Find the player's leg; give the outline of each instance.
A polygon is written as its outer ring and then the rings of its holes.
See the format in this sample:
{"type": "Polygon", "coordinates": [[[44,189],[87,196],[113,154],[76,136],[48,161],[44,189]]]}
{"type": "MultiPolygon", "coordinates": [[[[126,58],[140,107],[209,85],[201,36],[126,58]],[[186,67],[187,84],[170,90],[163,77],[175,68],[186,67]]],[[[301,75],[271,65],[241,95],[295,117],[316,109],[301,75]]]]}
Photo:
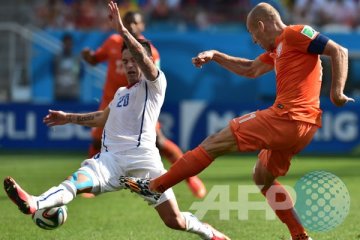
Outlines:
{"type": "Polygon", "coordinates": [[[289,230],[293,240],[310,239],[300,222],[296,213],[294,207],[291,197],[284,187],[275,179],[279,176],[285,176],[290,166],[290,162],[293,155],[301,151],[312,139],[318,127],[311,124],[294,121],[281,121],[281,128],[278,121],[272,121],[273,128],[269,129],[270,134],[278,136],[273,140],[269,141],[271,149],[286,149],[284,150],[274,150],[264,149],[259,153],[257,162],[254,168],[253,178],[256,184],[260,187],[261,191],[266,198],[269,204],[274,210],[276,214],[282,222],[286,224],[289,230]],[[278,131],[276,133],[271,131],[278,131]]]}
{"type": "Polygon", "coordinates": [[[188,212],[180,212],[178,205],[175,198],[173,198],[165,201],[155,207],[159,215],[165,224],[167,226],[172,229],[184,231],[191,233],[197,234],[199,236],[203,239],[214,240],[225,240],[230,239],[225,235],[215,229],[208,224],[202,223],[197,217],[192,214],[188,212]]]}
{"type": "MultiPolygon", "coordinates": [[[[183,154],[182,150],[173,142],[167,138],[166,137],[161,130],[160,123],[158,123],[156,129],[157,138],[156,139],[156,144],[160,152],[161,156],[165,157],[171,164],[174,164],[183,154]]],[[[186,179],[186,182],[188,186],[192,192],[195,197],[202,198],[206,195],[206,189],[203,183],[198,176],[194,176],[186,179]]]]}
{"type": "Polygon", "coordinates": [[[70,176],[64,181],[57,186],[51,188],[39,196],[34,196],[29,194],[24,190],[20,186],[13,178],[9,177],[5,178],[4,183],[4,188],[9,197],[19,208],[23,213],[28,214],[33,214],[36,210],[46,208],[65,205],[71,201],[75,198],[77,193],[86,192],[91,192],[93,184],[93,180],[88,173],[82,170],[77,170],[74,174],[70,176]]]}
{"type": "MultiPolygon", "coordinates": [[[[97,154],[101,151],[101,147],[102,139],[103,128],[98,127],[94,128],[96,127],[92,128],[91,129],[91,135],[92,141],[89,146],[88,153],[88,158],[91,158],[97,154]]],[[[99,109],[100,110],[102,110],[106,108],[109,102],[109,100],[103,96],[103,98],[100,104],[99,109]]],[[[80,195],[85,198],[94,198],[95,196],[94,194],[90,193],[84,193],[80,195]]]]}
{"type": "MultiPolygon", "coordinates": [[[[88,157],[91,158],[97,154],[101,151],[101,143],[103,128],[92,128],[91,131],[92,142],[90,144],[88,152],[88,157]]],[[[84,193],[81,194],[82,197],[87,198],[94,198],[95,196],[94,194],[89,192],[89,193],[84,192],[84,193]]]]}
{"type": "Polygon", "coordinates": [[[113,155],[109,153],[102,153],[95,156],[95,158],[85,160],[80,168],[59,185],[51,188],[39,196],[34,196],[29,194],[24,190],[10,177],[5,178],[4,183],[4,187],[9,197],[19,208],[24,214],[30,214],[39,209],[65,205],[74,199],[78,193],[91,192],[96,194],[107,191],[117,190],[111,186],[118,184],[118,176],[122,174],[120,166],[118,167],[113,155]]]}
{"type": "Polygon", "coordinates": [[[175,185],[181,181],[190,177],[198,174],[210,165],[216,157],[228,153],[237,151],[236,141],[230,129],[230,127],[226,127],[221,131],[210,136],[203,141],[199,146],[192,150],[187,152],[171,166],[167,173],[157,178],[150,181],[150,190],[157,192],[163,192],[167,189],[175,185]]]}
{"type": "MultiPolygon", "coordinates": [[[[254,181],[259,187],[262,193],[266,198],[270,206],[271,206],[278,217],[283,223],[287,225],[293,240],[309,239],[309,238],[304,228],[300,222],[296,213],[294,209],[294,204],[291,197],[284,187],[277,181],[275,176],[265,167],[261,160],[258,160],[254,168],[253,177],[254,181]]],[[[271,154],[267,150],[263,150],[263,154],[271,154]]]]}
{"type": "Polygon", "coordinates": [[[240,136],[239,129],[244,129],[248,128],[243,126],[239,127],[238,124],[245,125],[251,120],[257,122],[255,117],[252,117],[254,113],[238,118],[233,119],[230,124],[219,132],[207,137],[199,146],[192,150],[187,152],[171,166],[167,173],[149,181],[145,179],[121,177],[121,180],[125,183],[125,187],[132,189],[136,192],[136,188],[133,189],[132,186],[138,186],[148,197],[153,196],[155,201],[159,194],[183,180],[187,178],[198,174],[210,165],[216,157],[229,153],[239,151],[252,151],[260,148],[260,146],[247,144],[247,142],[254,143],[253,129],[261,129],[261,124],[253,124],[254,126],[246,132],[246,139],[240,136]],[[241,150],[239,145],[245,145],[241,150]]]}

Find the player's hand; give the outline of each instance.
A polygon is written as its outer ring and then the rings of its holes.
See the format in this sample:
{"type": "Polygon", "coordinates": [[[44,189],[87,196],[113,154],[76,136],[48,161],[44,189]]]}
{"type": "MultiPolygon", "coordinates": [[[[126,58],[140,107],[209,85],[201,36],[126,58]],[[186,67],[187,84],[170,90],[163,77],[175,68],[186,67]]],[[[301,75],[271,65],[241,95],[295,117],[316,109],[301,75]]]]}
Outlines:
{"type": "Polygon", "coordinates": [[[113,25],[114,29],[118,31],[119,33],[123,32],[124,29],[127,29],[124,26],[122,21],[121,18],[117,4],[114,1],[110,1],[112,2],[108,3],[109,13],[109,18],[113,25]]]}
{"type": "Polygon", "coordinates": [[[346,96],[346,95],[342,93],[340,94],[331,94],[331,100],[334,105],[338,107],[344,106],[346,103],[350,102],[354,102],[356,101],[352,98],[346,96]]]}
{"type": "Polygon", "coordinates": [[[91,57],[91,50],[88,48],[84,48],[81,53],[82,56],[85,61],[89,62],[91,57]]]}
{"type": "Polygon", "coordinates": [[[62,111],[59,111],[49,110],[49,114],[44,117],[43,122],[49,127],[55,126],[58,125],[63,125],[69,123],[69,120],[66,113],[62,111]]]}
{"type": "Polygon", "coordinates": [[[212,60],[214,56],[214,51],[210,50],[209,51],[205,51],[198,54],[197,56],[192,58],[192,62],[195,67],[200,68],[205,64],[212,60]]]}

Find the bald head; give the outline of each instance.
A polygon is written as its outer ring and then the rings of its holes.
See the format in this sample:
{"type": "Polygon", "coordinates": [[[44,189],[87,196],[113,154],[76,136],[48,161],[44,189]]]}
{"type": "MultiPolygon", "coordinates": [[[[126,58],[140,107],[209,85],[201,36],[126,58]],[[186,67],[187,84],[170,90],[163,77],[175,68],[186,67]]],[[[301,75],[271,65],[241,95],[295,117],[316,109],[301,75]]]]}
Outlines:
{"type": "Polygon", "coordinates": [[[247,26],[254,26],[260,21],[264,22],[265,23],[273,23],[282,22],[280,16],[279,12],[273,7],[269,4],[265,3],[260,3],[254,7],[250,12],[247,17],[247,26]]]}
{"type": "Polygon", "coordinates": [[[276,37],[280,35],[287,26],[281,20],[279,12],[273,7],[269,4],[265,3],[260,3],[253,8],[250,12],[247,17],[247,28],[252,37],[254,43],[258,44],[259,46],[268,51],[274,50],[275,46],[275,41],[276,37]]]}

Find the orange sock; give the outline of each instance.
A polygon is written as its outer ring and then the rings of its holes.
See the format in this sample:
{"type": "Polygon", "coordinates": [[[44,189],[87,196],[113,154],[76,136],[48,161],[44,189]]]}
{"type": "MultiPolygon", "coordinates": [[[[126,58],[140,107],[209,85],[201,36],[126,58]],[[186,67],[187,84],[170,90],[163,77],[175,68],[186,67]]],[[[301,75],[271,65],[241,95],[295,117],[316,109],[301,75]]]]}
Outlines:
{"type": "Polygon", "coordinates": [[[150,184],[150,189],[159,192],[163,192],[185,179],[198,174],[213,162],[213,159],[200,145],[191,151],[186,152],[186,153],[171,166],[168,172],[157,178],[152,180],[150,184]]]}
{"type": "Polygon", "coordinates": [[[160,151],[161,155],[165,157],[169,162],[173,164],[174,162],[180,158],[183,154],[183,153],[179,147],[174,143],[171,141],[167,139],[163,144],[161,147],[160,151]]]}
{"type": "Polygon", "coordinates": [[[274,181],[273,186],[277,187],[276,188],[275,203],[274,202],[274,197],[269,195],[273,195],[268,193],[268,197],[266,194],[268,192],[269,188],[264,190],[262,190],[262,194],[267,198],[269,204],[273,209],[280,220],[287,225],[293,239],[298,239],[299,236],[307,236],[306,232],[304,228],[301,224],[293,207],[294,205],[291,197],[284,187],[277,181],[274,181]],[[278,210],[276,209],[279,204],[279,203],[284,202],[288,205],[292,207],[291,208],[282,210],[278,210]]]}

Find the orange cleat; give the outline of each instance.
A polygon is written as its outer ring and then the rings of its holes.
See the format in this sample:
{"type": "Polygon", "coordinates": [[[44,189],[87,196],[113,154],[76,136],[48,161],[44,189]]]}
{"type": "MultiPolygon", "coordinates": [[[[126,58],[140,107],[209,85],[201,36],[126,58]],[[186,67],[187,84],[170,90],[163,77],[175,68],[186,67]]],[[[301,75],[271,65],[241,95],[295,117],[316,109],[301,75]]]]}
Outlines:
{"type": "Polygon", "coordinates": [[[32,196],[30,195],[19,186],[14,179],[10,177],[6,177],[4,180],[4,188],[9,198],[18,206],[19,210],[25,214],[34,214],[37,209],[36,204],[34,201],[32,196]]]}
{"type": "Polygon", "coordinates": [[[201,181],[199,177],[195,176],[186,179],[188,186],[195,197],[200,198],[204,198],[207,192],[206,188],[202,181],[201,181]]]}

